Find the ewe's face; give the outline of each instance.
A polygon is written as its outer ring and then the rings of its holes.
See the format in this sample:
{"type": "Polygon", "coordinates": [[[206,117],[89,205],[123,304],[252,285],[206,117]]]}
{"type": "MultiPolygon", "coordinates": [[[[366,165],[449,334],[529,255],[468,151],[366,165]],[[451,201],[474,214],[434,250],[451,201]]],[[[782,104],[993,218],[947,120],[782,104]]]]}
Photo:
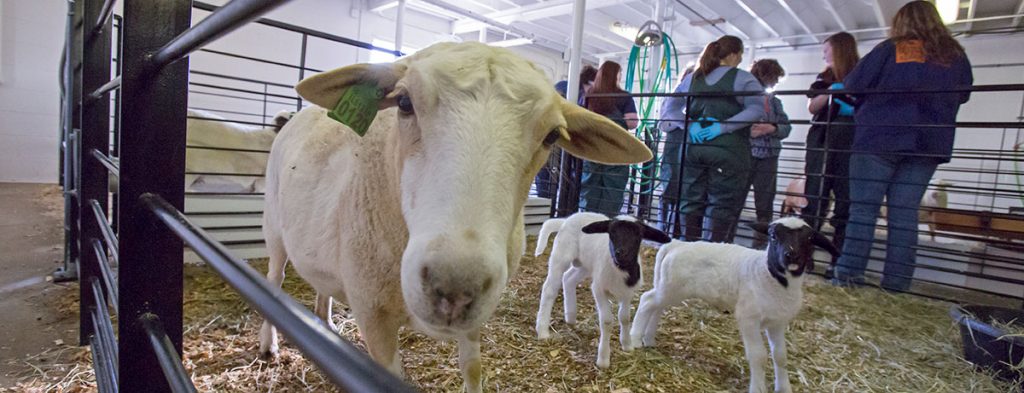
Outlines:
{"type": "Polygon", "coordinates": [[[531,64],[507,50],[475,43],[437,44],[389,65],[352,65],[304,79],[295,89],[306,99],[326,108],[333,108],[353,85],[372,85],[385,95],[378,108],[397,111],[396,155],[379,158],[396,161],[401,170],[401,207],[410,238],[402,256],[401,273],[403,296],[416,324],[437,335],[453,335],[476,331],[493,311],[509,277],[509,266],[522,255],[521,211],[532,179],[555,143],[576,156],[607,164],[624,164],[648,161],[652,154],[642,143],[608,119],[567,103],[557,95],[548,79],[531,64]]]}

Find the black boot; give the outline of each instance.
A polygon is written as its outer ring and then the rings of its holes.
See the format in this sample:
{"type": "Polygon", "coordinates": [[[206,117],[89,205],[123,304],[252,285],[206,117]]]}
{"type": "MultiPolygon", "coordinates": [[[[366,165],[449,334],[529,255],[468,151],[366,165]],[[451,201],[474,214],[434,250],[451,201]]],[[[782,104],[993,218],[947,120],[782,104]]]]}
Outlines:
{"type": "Polygon", "coordinates": [[[711,224],[711,233],[709,241],[719,243],[731,243],[732,241],[735,219],[712,219],[711,224]]]}
{"type": "Polygon", "coordinates": [[[702,240],[703,224],[703,216],[691,214],[685,216],[685,220],[684,237],[686,241],[691,242],[702,240]]]}

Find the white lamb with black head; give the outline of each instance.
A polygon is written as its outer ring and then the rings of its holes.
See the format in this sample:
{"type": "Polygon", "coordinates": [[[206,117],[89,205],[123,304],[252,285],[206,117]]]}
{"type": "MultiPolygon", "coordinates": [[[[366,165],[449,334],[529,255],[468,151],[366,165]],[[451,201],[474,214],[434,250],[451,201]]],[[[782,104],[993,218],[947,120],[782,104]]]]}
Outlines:
{"type": "Polygon", "coordinates": [[[631,331],[632,340],[642,346],[654,346],[657,327],[662,313],[668,307],[690,299],[699,299],[721,310],[733,311],[737,320],[750,369],[749,393],[766,392],[764,367],[768,357],[761,334],[765,332],[771,347],[775,373],[775,392],[791,392],[786,367],[786,349],[785,332],[790,322],[799,312],[802,302],[802,286],[805,271],[813,270],[813,255],[816,245],[835,255],[839,253],[825,236],[809,227],[804,221],[794,217],[785,217],[769,224],[759,223],[750,225],[754,230],[769,235],[769,245],[767,251],[755,250],[732,244],[698,242],[688,243],[676,241],[662,247],[656,255],[653,288],[642,295],[631,331]]]}
{"type": "Polygon", "coordinates": [[[663,243],[671,242],[671,238],[661,231],[637,222],[635,218],[625,215],[610,219],[602,214],[581,212],[564,219],[550,219],[544,223],[539,234],[535,255],[541,255],[546,248],[548,238],[552,232],[558,232],[548,263],[548,274],[542,289],[540,305],[536,322],[537,337],[544,340],[550,337],[550,316],[559,288],[563,288],[566,324],[576,324],[576,287],[585,278],[592,277],[591,291],[594,297],[599,319],[600,339],[598,346],[597,366],[604,369],[610,365],[610,339],[611,307],[609,300],[619,304],[620,342],[624,351],[633,350],[629,334],[631,301],[636,291],[644,282],[638,257],[642,239],[663,243]]]}

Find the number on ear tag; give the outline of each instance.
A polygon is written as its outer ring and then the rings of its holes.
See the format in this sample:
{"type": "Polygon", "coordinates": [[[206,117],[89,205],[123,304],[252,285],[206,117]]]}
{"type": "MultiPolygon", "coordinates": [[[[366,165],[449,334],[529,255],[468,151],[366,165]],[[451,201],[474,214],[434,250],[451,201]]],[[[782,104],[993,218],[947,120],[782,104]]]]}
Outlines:
{"type": "Polygon", "coordinates": [[[382,99],[382,91],[374,85],[358,84],[352,86],[345,90],[335,107],[327,114],[330,118],[348,126],[360,136],[363,136],[366,132],[377,114],[379,101],[382,99]]]}

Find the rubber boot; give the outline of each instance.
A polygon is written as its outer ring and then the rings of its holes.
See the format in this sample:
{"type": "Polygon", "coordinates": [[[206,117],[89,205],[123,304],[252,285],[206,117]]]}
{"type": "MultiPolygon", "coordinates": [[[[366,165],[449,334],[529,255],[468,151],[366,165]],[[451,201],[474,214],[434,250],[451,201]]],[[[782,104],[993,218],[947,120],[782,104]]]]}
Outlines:
{"type": "MultiPolygon", "coordinates": [[[[835,231],[833,235],[832,242],[833,246],[838,250],[842,251],[845,239],[845,225],[842,225],[835,228],[835,231]]],[[[834,277],[834,273],[839,257],[840,256],[832,256],[830,264],[828,268],[825,273],[825,278],[830,279],[834,277]]]]}
{"type": "Polygon", "coordinates": [[[684,237],[686,241],[691,242],[702,240],[703,224],[703,216],[690,214],[685,216],[685,220],[684,237]]]}
{"type": "Polygon", "coordinates": [[[711,242],[720,243],[731,242],[734,228],[735,220],[733,219],[711,219],[711,232],[709,241],[711,242]]]}

